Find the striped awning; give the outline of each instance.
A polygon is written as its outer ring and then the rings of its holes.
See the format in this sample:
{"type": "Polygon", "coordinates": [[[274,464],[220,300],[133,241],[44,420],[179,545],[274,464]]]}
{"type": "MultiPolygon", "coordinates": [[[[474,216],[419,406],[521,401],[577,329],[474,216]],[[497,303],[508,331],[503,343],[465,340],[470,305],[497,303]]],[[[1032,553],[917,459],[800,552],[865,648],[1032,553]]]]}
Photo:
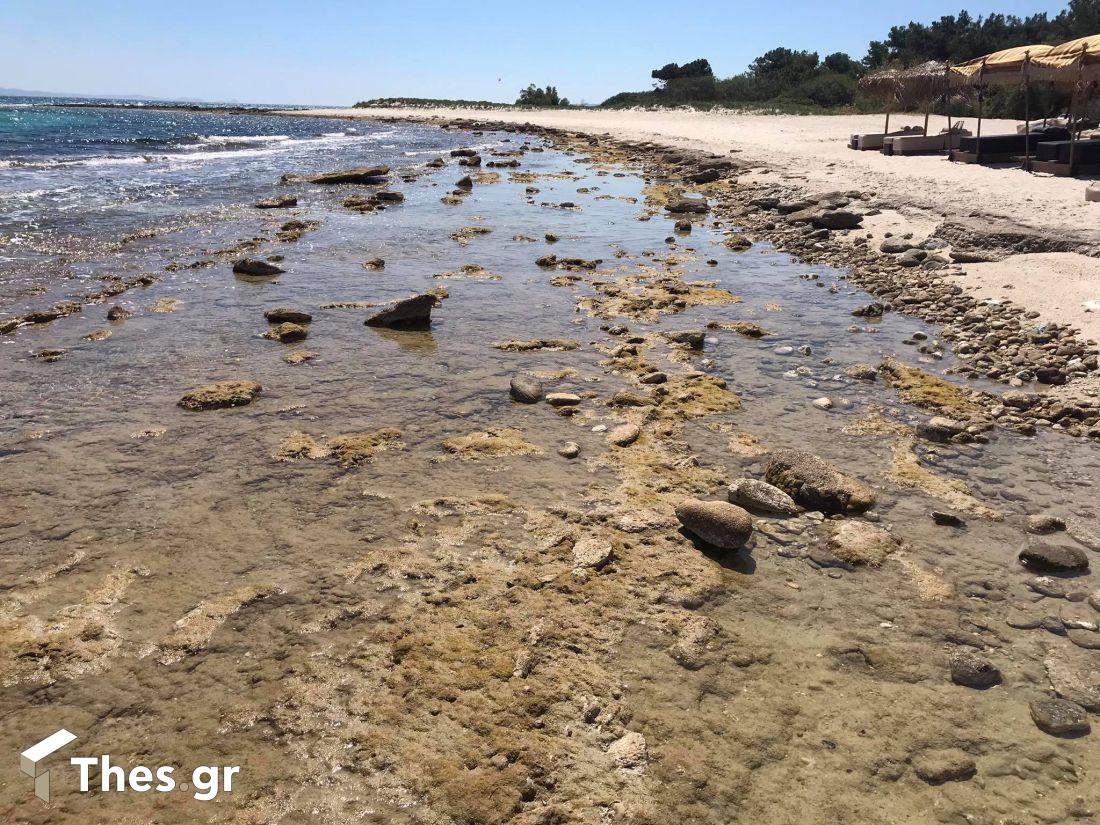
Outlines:
{"type": "Polygon", "coordinates": [[[1023,82],[1025,69],[1029,75],[1034,76],[1034,68],[1040,58],[1045,57],[1058,47],[1039,44],[1009,48],[951,67],[949,71],[949,82],[954,86],[985,84],[1010,84],[1023,82]]]}
{"type": "Polygon", "coordinates": [[[1100,33],[1067,42],[1053,48],[1042,57],[1033,59],[1033,76],[1041,79],[1073,84],[1079,79],[1096,82],[1100,80],[1100,33]]]}

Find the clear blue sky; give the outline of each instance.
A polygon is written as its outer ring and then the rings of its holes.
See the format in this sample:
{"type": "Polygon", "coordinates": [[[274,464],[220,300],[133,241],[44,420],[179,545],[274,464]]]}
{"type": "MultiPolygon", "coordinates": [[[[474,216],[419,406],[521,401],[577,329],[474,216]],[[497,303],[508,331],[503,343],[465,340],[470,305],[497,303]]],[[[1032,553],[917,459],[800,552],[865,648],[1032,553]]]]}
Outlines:
{"type": "Polygon", "coordinates": [[[892,25],[908,23],[915,15],[924,23],[966,7],[972,14],[1056,12],[1065,4],[1035,0],[928,0],[907,5],[869,0],[797,0],[750,2],[607,0],[532,2],[487,0],[477,3],[429,0],[374,2],[367,0],[257,0],[253,2],[194,0],[111,2],[104,0],[0,0],[0,87],[79,93],[122,94],[278,103],[349,104],[364,98],[404,95],[513,101],[523,85],[552,83],[574,102],[598,102],[616,91],[649,89],[651,68],[706,56],[720,77],[738,73],[758,54],[778,45],[827,53],[841,50],[862,58],[869,40],[883,38],[892,25]]]}

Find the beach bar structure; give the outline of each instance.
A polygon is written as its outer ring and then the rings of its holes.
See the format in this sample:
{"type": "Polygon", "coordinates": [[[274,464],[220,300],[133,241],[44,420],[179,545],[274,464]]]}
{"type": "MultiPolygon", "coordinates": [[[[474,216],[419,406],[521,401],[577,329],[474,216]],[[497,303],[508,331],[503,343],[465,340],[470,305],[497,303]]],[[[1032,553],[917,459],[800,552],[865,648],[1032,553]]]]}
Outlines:
{"type": "Polygon", "coordinates": [[[978,105],[976,136],[960,142],[959,149],[952,153],[952,160],[975,163],[1006,162],[1022,156],[1025,169],[1063,175],[1071,175],[1100,164],[1100,141],[1087,141],[1089,145],[1082,149],[1077,115],[1100,78],[1100,35],[1078,39],[1058,46],[1040,44],[1006,49],[948,68],[948,83],[954,87],[971,87],[977,89],[978,105]],[[992,85],[1019,85],[1024,91],[1025,121],[1023,134],[982,137],[985,90],[992,85]],[[1031,130],[1030,87],[1031,81],[1042,81],[1072,89],[1068,128],[1054,127],[1035,132],[1031,130]]]}
{"type": "Polygon", "coordinates": [[[924,133],[918,128],[907,128],[894,133],[890,133],[890,121],[893,105],[899,101],[898,86],[901,70],[894,68],[884,68],[863,76],[859,81],[859,88],[867,95],[883,101],[886,110],[884,129],[882,133],[852,134],[849,144],[850,148],[860,150],[881,150],[886,137],[916,135],[924,133]]]}
{"type": "Polygon", "coordinates": [[[853,136],[851,148],[868,149],[880,149],[883,153],[901,155],[934,153],[955,147],[961,135],[967,134],[954,125],[949,114],[947,128],[942,134],[932,135],[928,133],[930,116],[937,101],[945,99],[952,92],[948,79],[948,64],[938,61],[930,61],[907,69],[886,68],[866,75],[859,82],[860,89],[866,94],[883,99],[886,104],[886,121],[884,134],[853,136]],[[890,133],[889,126],[891,111],[894,103],[905,109],[922,109],[925,115],[923,128],[917,127],[890,133]]]}

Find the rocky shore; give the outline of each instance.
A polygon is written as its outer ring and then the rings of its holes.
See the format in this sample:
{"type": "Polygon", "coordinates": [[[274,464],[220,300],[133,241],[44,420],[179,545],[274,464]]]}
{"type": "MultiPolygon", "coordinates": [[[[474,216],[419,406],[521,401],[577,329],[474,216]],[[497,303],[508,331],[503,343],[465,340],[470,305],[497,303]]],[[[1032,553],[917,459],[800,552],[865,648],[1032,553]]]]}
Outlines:
{"type": "MultiPolygon", "coordinates": [[[[1097,389],[1098,344],[1070,325],[1037,321],[1039,313],[1008,301],[979,301],[952,279],[964,262],[992,261],[1017,253],[1082,251],[1094,254],[1098,248],[1092,238],[1051,235],[1003,221],[976,218],[943,221],[923,239],[908,233],[874,243],[859,230],[865,216],[877,214],[876,193],[856,190],[815,193],[791,183],[756,175],[750,183],[741,183],[741,176],[761,169],[738,162],[735,157],[672,149],[662,143],[630,141],[527,124],[432,116],[429,122],[446,128],[501,131],[540,135],[563,146],[580,148],[605,162],[639,163],[647,175],[667,181],[659,205],[671,214],[705,216],[716,227],[729,227],[726,243],[730,248],[748,250],[754,242],[766,242],[808,264],[821,263],[846,269],[852,282],[882,300],[868,304],[848,330],[854,334],[875,330],[855,321],[880,319],[885,312],[901,312],[941,326],[943,341],[913,340],[912,346],[938,360],[948,348],[960,362],[951,371],[969,379],[987,378],[1012,388],[1004,394],[976,387],[968,401],[983,409],[984,417],[1026,435],[1048,426],[1074,436],[1100,437],[1100,393],[1097,389]],[[694,191],[696,198],[682,197],[685,190],[694,191]]],[[[932,410],[960,414],[964,405],[932,406],[932,410]]]]}

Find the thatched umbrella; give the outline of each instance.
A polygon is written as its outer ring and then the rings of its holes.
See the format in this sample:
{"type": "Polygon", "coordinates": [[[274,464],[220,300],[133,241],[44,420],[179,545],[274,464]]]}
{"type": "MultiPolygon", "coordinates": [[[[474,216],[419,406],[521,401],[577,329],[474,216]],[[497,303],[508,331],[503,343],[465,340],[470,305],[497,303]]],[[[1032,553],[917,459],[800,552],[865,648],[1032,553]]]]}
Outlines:
{"type": "MultiPolygon", "coordinates": [[[[921,108],[925,111],[924,133],[928,135],[928,124],[930,112],[934,107],[934,102],[945,97],[950,89],[947,79],[948,67],[946,63],[933,60],[902,70],[898,78],[899,99],[902,105],[921,108]]],[[[951,127],[950,116],[948,116],[948,124],[949,132],[951,127]]]]}
{"type": "Polygon", "coordinates": [[[886,110],[886,119],[884,133],[888,134],[891,109],[891,104],[898,100],[898,78],[901,71],[895,68],[883,68],[867,74],[860,78],[858,82],[858,88],[864,93],[870,96],[884,101],[886,110]]]}

